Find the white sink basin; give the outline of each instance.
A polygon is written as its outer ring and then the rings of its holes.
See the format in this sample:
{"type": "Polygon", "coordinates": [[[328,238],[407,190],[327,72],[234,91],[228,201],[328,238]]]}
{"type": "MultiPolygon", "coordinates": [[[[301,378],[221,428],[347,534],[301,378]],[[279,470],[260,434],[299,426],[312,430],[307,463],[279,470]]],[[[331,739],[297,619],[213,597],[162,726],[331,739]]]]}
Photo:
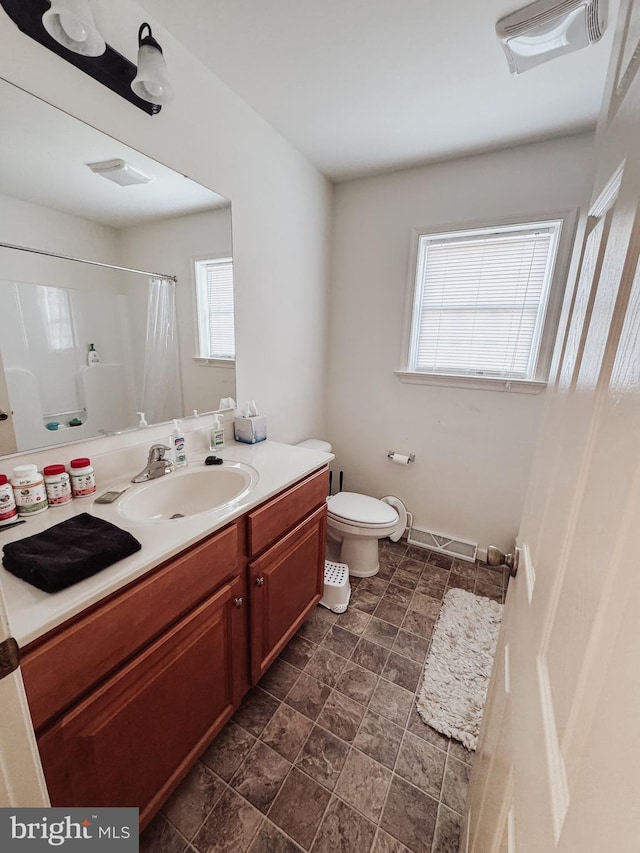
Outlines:
{"type": "Polygon", "coordinates": [[[256,485],[259,475],[251,466],[238,462],[225,461],[222,465],[205,466],[203,462],[195,466],[170,473],[130,489],[118,502],[118,512],[132,521],[147,522],[174,520],[220,510],[241,499],[256,485]]]}

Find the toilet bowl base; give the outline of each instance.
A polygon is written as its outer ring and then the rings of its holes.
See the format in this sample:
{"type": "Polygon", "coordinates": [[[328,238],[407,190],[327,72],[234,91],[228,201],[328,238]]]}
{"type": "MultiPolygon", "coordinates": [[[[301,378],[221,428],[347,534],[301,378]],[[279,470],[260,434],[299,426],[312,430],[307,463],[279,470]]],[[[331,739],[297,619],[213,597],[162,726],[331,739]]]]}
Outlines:
{"type": "Polygon", "coordinates": [[[340,554],[340,562],[349,565],[349,574],[354,577],[371,577],[379,571],[378,538],[374,537],[351,537],[345,534],[342,539],[340,554]]]}

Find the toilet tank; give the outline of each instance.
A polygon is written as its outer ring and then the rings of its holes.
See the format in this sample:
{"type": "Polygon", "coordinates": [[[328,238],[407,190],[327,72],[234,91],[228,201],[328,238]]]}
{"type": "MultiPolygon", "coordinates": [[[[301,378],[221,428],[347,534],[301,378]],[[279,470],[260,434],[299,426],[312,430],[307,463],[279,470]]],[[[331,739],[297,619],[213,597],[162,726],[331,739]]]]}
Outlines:
{"type": "Polygon", "coordinates": [[[331,444],[325,441],[316,439],[308,439],[301,442],[297,443],[296,447],[297,446],[303,447],[309,449],[330,453],[332,452],[332,448],[331,444]]]}

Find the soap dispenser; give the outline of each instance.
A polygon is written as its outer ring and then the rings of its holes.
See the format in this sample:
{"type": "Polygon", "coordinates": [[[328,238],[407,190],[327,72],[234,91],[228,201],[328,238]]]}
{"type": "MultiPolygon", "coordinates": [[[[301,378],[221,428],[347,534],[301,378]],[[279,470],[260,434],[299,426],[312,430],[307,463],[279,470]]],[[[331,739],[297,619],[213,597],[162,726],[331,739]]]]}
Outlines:
{"type": "Polygon", "coordinates": [[[210,433],[209,449],[212,451],[216,451],[221,450],[224,446],[224,429],[218,414],[214,414],[214,421],[210,433]]]}
{"type": "Polygon", "coordinates": [[[186,455],[185,441],[185,437],[178,419],[174,419],[172,434],[170,438],[170,445],[173,452],[174,462],[176,468],[186,467],[188,463],[186,455]]]}

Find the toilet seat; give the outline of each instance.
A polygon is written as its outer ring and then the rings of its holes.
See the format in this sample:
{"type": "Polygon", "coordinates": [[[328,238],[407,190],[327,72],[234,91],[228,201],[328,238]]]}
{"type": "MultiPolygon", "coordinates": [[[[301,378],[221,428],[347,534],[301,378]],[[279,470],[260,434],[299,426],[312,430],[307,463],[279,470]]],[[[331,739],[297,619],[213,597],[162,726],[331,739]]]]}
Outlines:
{"type": "Polygon", "coordinates": [[[347,492],[340,492],[327,499],[328,514],[337,521],[357,527],[374,529],[383,528],[396,524],[398,520],[398,514],[392,506],[379,500],[362,494],[347,492]]]}
{"type": "Polygon", "coordinates": [[[404,503],[398,498],[392,495],[381,497],[382,502],[386,503],[395,509],[398,515],[398,524],[394,532],[388,537],[394,542],[399,541],[403,535],[407,527],[408,514],[404,503]]]}
{"type": "Polygon", "coordinates": [[[397,519],[385,524],[386,523],[373,524],[356,522],[351,519],[348,519],[328,513],[327,520],[332,523],[335,529],[340,529],[344,528],[349,529],[366,531],[370,531],[375,534],[382,530],[382,537],[389,535],[388,530],[392,532],[396,530],[397,519]]]}

